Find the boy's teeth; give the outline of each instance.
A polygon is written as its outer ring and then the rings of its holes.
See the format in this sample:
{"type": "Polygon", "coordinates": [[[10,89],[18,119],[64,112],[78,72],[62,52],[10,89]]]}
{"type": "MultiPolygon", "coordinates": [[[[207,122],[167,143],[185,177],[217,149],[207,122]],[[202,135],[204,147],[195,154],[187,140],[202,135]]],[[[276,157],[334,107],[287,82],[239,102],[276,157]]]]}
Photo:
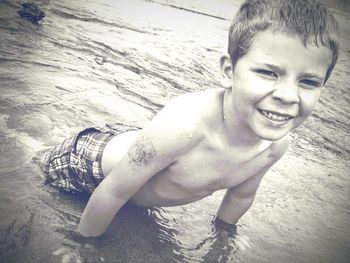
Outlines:
{"type": "Polygon", "coordinates": [[[275,114],[277,113],[268,112],[263,110],[260,112],[262,112],[264,116],[265,116],[269,119],[277,121],[284,121],[290,119],[290,116],[275,114]]]}

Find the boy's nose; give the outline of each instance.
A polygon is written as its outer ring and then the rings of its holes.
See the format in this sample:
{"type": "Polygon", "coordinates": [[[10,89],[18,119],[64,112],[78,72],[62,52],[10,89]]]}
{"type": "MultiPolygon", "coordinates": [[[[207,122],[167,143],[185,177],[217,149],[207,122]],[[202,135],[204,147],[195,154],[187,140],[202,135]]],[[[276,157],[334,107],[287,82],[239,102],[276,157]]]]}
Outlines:
{"type": "Polygon", "coordinates": [[[275,88],[272,94],[272,97],[276,100],[278,100],[282,103],[287,104],[292,104],[299,103],[300,99],[299,98],[298,89],[298,85],[296,85],[293,83],[284,83],[286,82],[282,83],[276,84],[275,88]]]}

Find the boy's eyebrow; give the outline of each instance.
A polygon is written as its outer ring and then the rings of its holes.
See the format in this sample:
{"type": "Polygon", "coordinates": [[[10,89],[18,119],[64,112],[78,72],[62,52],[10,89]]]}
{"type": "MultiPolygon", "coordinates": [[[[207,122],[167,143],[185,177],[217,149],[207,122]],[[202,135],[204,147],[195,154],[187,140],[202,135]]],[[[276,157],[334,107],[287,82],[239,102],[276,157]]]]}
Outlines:
{"type": "Polygon", "coordinates": [[[317,74],[311,73],[306,73],[301,76],[304,78],[315,78],[321,81],[323,81],[324,78],[317,74]]]}
{"type": "Polygon", "coordinates": [[[262,66],[263,66],[267,67],[272,70],[278,73],[282,73],[285,71],[283,70],[279,67],[275,65],[267,63],[262,63],[257,65],[262,66]]]}

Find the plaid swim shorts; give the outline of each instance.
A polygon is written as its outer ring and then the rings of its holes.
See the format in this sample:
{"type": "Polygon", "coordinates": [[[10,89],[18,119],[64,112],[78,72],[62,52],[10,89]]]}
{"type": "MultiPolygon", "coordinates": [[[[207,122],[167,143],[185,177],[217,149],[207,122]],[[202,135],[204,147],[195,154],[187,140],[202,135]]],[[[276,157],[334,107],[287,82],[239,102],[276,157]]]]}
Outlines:
{"type": "Polygon", "coordinates": [[[104,178],[101,165],[103,151],[108,142],[116,135],[126,131],[138,129],[137,127],[121,125],[114,127],[108,124],[103,127],[93,127],[85,129],[74,136],[66,139],[55,147],[47,152],[41,157],[40,164],[41,168],[46,176],[46,181],[45,183],[51,186],[70,193],[85,192],[92,193],[98,185],[104,178]]]}

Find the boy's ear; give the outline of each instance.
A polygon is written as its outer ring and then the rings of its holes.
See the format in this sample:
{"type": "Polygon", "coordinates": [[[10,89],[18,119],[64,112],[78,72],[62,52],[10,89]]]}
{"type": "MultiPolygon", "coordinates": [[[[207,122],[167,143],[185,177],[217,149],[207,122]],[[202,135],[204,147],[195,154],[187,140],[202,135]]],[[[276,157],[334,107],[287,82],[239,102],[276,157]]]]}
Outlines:
{"type": "Polygon", "coordinates": [[[221,56],[220,61],[220,66],[222,78],[221,82],[224,88],[227,89],[231,88],[232,86],[232,82],[233,72],[231,60],[229,55],[227,54],[225,54],[221,56]]]}

